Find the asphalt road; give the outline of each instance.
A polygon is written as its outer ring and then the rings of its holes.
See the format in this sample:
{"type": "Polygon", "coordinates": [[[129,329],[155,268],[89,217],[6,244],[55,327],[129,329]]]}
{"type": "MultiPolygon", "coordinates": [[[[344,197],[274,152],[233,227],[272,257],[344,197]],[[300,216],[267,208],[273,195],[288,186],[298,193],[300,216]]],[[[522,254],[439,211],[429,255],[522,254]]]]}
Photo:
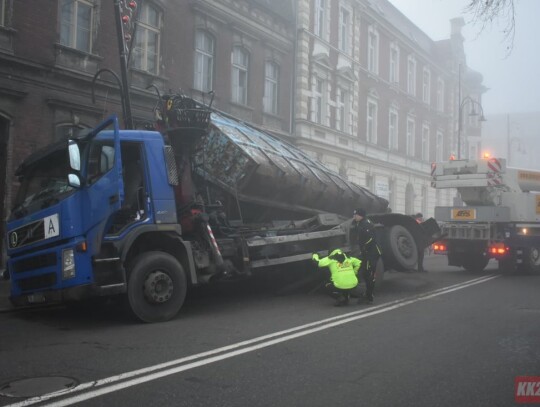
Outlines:
{"type": "Polygon", "coordinates": [[[425,263],[428,273],[389,273],[372,306],[352,304],[342,308],[332,307],[332,301],[309,284],[276,293],[276,285],[269,279],[243,284],[210,288],[192,294],[178,317],[167,323],[147,325],[127,321],[122,313],[109,310],[52,308],[0,313],[0,395],[0,406],[46,405],[123,406],[495,406],[514,406],[514,380],[516,376],[540,376],[540,276],[501,276],[491,266],[484,273],[472,274],[445,265],[443,257],[427,257],[425,263]],[[51,395],[45,394],[62,388],[61,392],[51,395]]]}

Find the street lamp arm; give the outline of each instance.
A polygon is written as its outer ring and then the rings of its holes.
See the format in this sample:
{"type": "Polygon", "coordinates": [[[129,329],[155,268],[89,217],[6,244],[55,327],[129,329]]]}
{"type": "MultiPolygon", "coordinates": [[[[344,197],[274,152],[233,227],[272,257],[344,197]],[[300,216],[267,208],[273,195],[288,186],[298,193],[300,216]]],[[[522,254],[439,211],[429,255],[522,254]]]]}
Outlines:
{"type": "Polygon", "coordinates": [[[472,112],[471,115],[477,115],[474,110],[475,106],[478,106],[480,113],[480,121],[485,121],[483,109],[481,103],[475,100],[469,96],[465,96],[461,101],[459,106],[458,115],[458,137],[457,141],[458,145],[458,159],[461,159],[461,134],[463,127],[463,109],[466,104],[470,103],[473,109],[474,114],[472,112]]]}

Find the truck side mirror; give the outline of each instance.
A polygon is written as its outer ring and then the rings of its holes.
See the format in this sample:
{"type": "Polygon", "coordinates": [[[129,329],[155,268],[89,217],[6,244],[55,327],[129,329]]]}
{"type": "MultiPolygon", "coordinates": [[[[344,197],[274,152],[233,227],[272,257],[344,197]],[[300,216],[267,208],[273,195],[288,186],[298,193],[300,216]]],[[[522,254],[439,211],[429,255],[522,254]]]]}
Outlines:
{"type": "Polygon", "coordinates": [[[81,186],[81,181],[79,176],[75,174],[71,173],[69,174],[68,175],[68,185],[74,188],[80,188],[81,186]]]}
{"type": "MultiPolygon", "coordinates": [[[[81,169],[81,165],[80,154],[79,146],[72,140],[70,140],[69,143],[68,147],[69,155],[70,166],[73,170],[78,171],[82,170],[81,169]]],[[[80,178],[79,181],[80,183],[80,178]]]]}

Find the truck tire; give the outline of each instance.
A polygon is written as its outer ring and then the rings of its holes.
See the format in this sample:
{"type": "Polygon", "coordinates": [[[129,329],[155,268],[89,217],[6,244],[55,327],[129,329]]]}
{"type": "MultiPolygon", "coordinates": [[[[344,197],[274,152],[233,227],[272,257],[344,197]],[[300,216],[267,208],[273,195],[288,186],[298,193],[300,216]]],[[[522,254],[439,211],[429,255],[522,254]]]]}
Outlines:
{"type": "Polygon", "coordinates": [[[390,257],[392,265],[398,270],[409,270],[414,269],[418,261],[418,251],[416,243],[410,232],[404,227],[400,225],[394,225],[389,230],[385,240],[383,258],[387,259],[390,257]]]}
{"type": "Polygon", "coordinates": [[[533,247],[528,249],[527,248],[527,253],[524,259],[524,264],[525,272],[529,274],[540,275],[540,248],[533,247]]]}
{"type": "Polygon", "coordinates": [[[462,262],[462,266],[466,271],[471,272],[479,272],[483,271],[489,262],[489,258],[482,253],[469,253],[463,257],[462,262]]]}
{"type": "Polygon", "coordinates": [[[174,317],[179,311],[183,304],[186,296],[187,286],[186,276],[183,268],[176,258],[166,253],[155,251],[141,254],[133,260],[128,279],[127,297],[130,309],[136,318],[147,323],[167,321],[174,317]]]}

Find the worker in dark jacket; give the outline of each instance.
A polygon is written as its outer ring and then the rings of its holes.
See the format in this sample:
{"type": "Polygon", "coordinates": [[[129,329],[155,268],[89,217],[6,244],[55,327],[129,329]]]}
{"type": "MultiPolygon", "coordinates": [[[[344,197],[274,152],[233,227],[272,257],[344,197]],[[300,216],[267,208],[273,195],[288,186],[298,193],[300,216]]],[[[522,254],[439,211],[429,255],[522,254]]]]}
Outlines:
{"type": "MultiPolygon", "coordinates": [[[[425,250],[423,247],[418,247],[418,271],[421,272],[425,272],[428,271],[424,269],[423,265],[425,250]]],[[[421,213],[416,213],[413,217],[419,225],[420,224],[424,222],[423,214],[421,213]]]]}
{"type": "MultiPolygon", "coordinates": [[[[375,228],[372,222],[366,218],[366,212],[363,208],[359,208],[354,211],[351,229],[350,239],[351,243],[352,255],[361,259],[361,267],[359,272],[362,276],[365,282],[366,286],[365,300],[369,303],[373,303],[373,294],[375,282],[375,274],[377,262],[381,256],[381,251],[376,241],[376,235],[375,228]]],[[[362,298],[358,300],[361,302],[362,298]]]]}
{"type": "Polygon", "coordinates": [[[358,286],[358,280],[357,276],[361,263],[359,259],[353,257],[349,257],[344,254],[341,249],[336,249],[331,252],[329,256],[320,259],[318,253],[313,254],[312,259],[317,263],[319,267],[328,267],[330,270],[330,282],[326,284],[326,288],[330,295],[336,299],[336,306],[348,305],[351,292],[358,286]]]}

